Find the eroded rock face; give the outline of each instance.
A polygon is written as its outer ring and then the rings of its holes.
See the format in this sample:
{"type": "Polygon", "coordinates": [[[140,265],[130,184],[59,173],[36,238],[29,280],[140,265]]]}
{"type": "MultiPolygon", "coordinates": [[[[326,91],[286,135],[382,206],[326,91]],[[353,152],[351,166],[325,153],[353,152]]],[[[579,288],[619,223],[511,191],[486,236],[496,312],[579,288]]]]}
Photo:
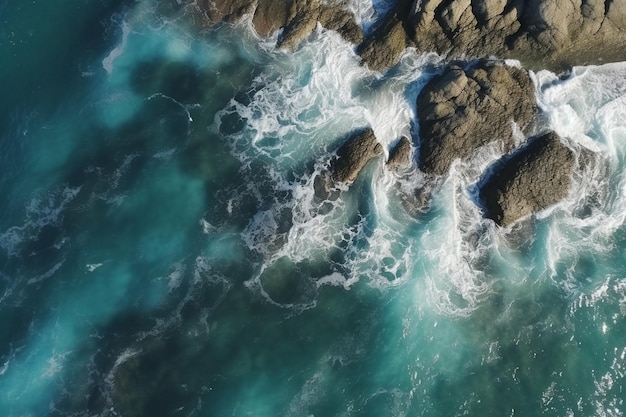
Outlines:
{"type": "Polygon", "coordinates": [[[482,60],[472,67],[465,69],[457,65],[451,65],[441,75],[434,77],[424,88],[417,99],[417,111],[420,124],[420,148],[419,167],[423,172],[438,175],[446,174],[452,162],[457,158],[467,160],[479,147],[495,141],[501,141],[504,151],[510,150],[514,144],[512,122],[515,121],[521,129],[527,126],[534,116],[536,109],[534,86],[525,70],[490,61],[482,60]]]}
{"type": "Polygon", "coordinates": [[[283,32],[278,42],[279,47],[290,49],[294,47],[314,30],[318,22],[325,28],[338,31],[347,40],[354,43],[360,43],[364,35],[359,25],[355,22],[353,14],[339,1],[332,2],[315,0],[199,0],[198,5],[210,22],[236,22],[242,19],[244,15],[252,15],[252,23],[257,33],[263,37],[267,37],[279,29],[283,28],[283,32]]]}
{"type": "Polygon", "coordinates": [[[626,1],[585,0],[416,0],[407,18],[414,29],[413,40],[418,49],[442,53],[452,57],[466,56],[475,57],[494,55],[519,59],[528,67],[535,68],[561,69],[568,66],[607,61],[626,61],[626,1]]]}
{"type": "Polygon", "coordinates": [[[556,133],[552,132],[530,140],[529,144],[518,151],[509,159],[504,162],[496,164],[489,176],[479,189],[479,196],[484,205],[486,212],[486,217],[493,219],[498,225],[507,226],[521,218],[548,207],[567,197],[570,188],[572,175],[576,162],[575,154],[564,144],[556,133]]]}
{"type": "Polygon", "coordinates": [[[383,150],[382,146],[377,140],[371,128],[368,128],[348,139],[337,151],[337,157],[331,161],[330,170],[332,181],[344,183],[354,181],[362,170],[370,160],[381,154],[383,150]]]}

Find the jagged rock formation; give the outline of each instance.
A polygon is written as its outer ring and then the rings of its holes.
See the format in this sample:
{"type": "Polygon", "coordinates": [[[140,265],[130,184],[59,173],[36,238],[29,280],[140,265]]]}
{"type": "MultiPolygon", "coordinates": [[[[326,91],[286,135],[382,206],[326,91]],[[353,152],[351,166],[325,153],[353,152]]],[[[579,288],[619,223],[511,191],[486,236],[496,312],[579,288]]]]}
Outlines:
{"type": "Polygon", "coordinates": [[[357,52],[371,69],[382,71],[394,65],[407,47],[411,45],[424,52],[434,51],[453,59],[494,56],[520,59],[526,67],[557,70],[574,65],[626,60],[626,2],[613,0],[398,0],[390,12],[364,40],[361,29],[348,9],[345,0],[198,0],[197,5],[211,22],[237,22],[246,14],[252,15],[252,23],[260,36],[268,36],[282,28],[283,32],[278,42],[281,47],[292,48],[313,31],[318,22],[325,28],[338,31],[347,40],[358,45],[357,52]]]}
{"type": "Polygon", "coordinates": [[[383,20],[383,22],[374,29],[373,33],[364,40],[357,48],[357,52],[370,69],[377,71],[382,71],[394,65],[397,61],[410,42],[403,26],[403,21],[396,13],[383,20]]]}
{"type": "MultiPolygon", "coordinates": [[[[249,14],[257,34],[266,37],[282,28],[277,45],[290,50],[312,32],[319,22],[325,28],[338,31],[347,40],[357,45],[357,52],[370,69],[383,71],[396,64],[407,47],[416,47],[419,52],[436,52],[451,59],[483,58],[489,56],[519,59],[526,68],[558,70],[575,65],[614,61],[626,61],[626,1],[608,0],[398,0],[388,14],[380,20],[365,39],[345,0],[198,0],[196,4],[211,22],[234,22],[249,14]]],[[[445,175],[454,159],[468,160],[479,147],[495,142],[501,144],[501,152],[510,152],[514,146],[513,121],[523,130],[532,120],[537,110],[533,84],[526,71],[491,60],[482,59],[468,64],[453,63],[426,85],[416,101],[420,128],[419,169],[428,174],[445,175]]],[[[567,195],[575,159],[572,152],[552,133],[536,139],[493,169],[498,172],[486,180],[480,190],[488,216],[505,227],[520,218],[555,203],[567,195]]],[[[316,195],[322,199],[335,198],[340,194],[336,184],[352,182],[371,159],[383,152],[371,129],[367,129],[353,137],[340,147],[328,171],[316,177],[314,184],[316,195]]],[[[412,145],[409,139],[403,137],[390,155],[385,167],[397,171],[411,164],[412,145]]],[[[412,199],[420,203],[418,211],[427,206],[429,192],[421,192],[412,199]]]]}
{"type": "Polygon", "coordinates": [[[587,0],[425,0],[416,2],[412,19],[415,30],[414,39],[418,48],[431,49],[456,55],[465,54],[476,56],[495,55],[520,59],[528,65],[554,69],[574,64],[581,64],[616,55],[626,58],[624,31],[626,27],[626,5],[623,1],[587,0]]]}
{"type": "Polygon", "coordinates": [[[403,136],[393,149],[391,151],[388,159],[385,165],[389,170],[397,171],[407,167],[411,164],[412,151],[411,146],[411,142],[407,137],[403,136]]]}
{"type": "Polygon", "coordinates": [[[330,169],[331,175],[331,179],[335,182],[345,183],[354,181],[362,170],[370,160],[381,154],[383,150],[382,146],[377,140],[371,128],[368,128],[348,139],[337,151],[337,157],[331,161],[330,169]]]}
{"type": "Polygon", "coordinates": [[[501,226],[508,226],[517,220],[556,203],[567,196],[570,188],[572,175],[576,162],[575,154],[564,144],[556,133],[550,132],[542,136],[530,140],[529,144],[518,151],[506,161],[497,163],[487,179],[479,188],[479,196],[484,205],[487,217],[492,219],[501,226]]]}
{"type": "Polygon", "coordinates": [[[315,0],[199,0],[198,5],[210,22],[237,22],[245,15],[252,15],[252,23],[257,33],[261,36],[265,37],[282,28],[283,32],[278,42],[278,46],[290,49],[294,47],[314,30],[318,22],[325,28],[338,31],[347,40],[356,44],[361,43],[363,36],[362,29],[357,25],[351,12],[339,1],[334,2],[315,0]]]}
{"type": "Polygon", "coordinates": [[[387,29],[373,32],[359,49],[365,62],[374,70],[384,70],[397,62],[402,51],[397,40],[404,37],[407,44],[425,52],[434,51],[452,58],[467,58],[491,56],[519,59],[527,68],[559,70],[568,66],[626,60],[626,2],[611,0],[399,0],[396,7],[381,23],[381,27],[387,29]],[[367,45],[381,45],[372,49],[367,45]]]}
{"type": "Polygon", "coordinates": [[[452,162],[458,158],[465,160],[472,156],[477,148],[495,141],[501,141],[504,151],[510,150],[514,144],[512,125],[514,120],[522,130],[532,119],[536,111],[536,103],[533,84],[526,71],[491,61],[483,60],[465,69],[456,64],[452,64],[441,74],[433,78],[423,89],[418,97],[417,104],[421,140],[419,160],[419,167],[423,172],[438,175],[446,174],[452,162]]]}

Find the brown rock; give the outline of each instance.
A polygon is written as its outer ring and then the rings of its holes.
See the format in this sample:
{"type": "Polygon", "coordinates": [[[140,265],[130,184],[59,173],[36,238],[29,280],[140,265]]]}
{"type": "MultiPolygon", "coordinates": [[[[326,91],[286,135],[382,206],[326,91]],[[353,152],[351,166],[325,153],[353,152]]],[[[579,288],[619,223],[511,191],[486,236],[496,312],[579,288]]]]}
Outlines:
{"type": "Polygon", "coordinates": [[[484,204],[486,217],[493,219],[498,225],[507,226],[520,219],[540,210],[544,209],[558,202],[567,196],[571,185],[571,180],[576,161],[574,154],[560,139],[556,133],[552,132],[530,140],[528,144],[519,150],[504,162],[497,163],[489,177],[480,188],[479,197],[484,204]]]}
{"type": "Polygon", "coordinates": [[[395,147],[391,150],[388,161],[386,163],[386,167],[391,170],[400,170],[409,166],[411,162],[412,151],[411,147],[411,143],[408,138],[403,136],[395,147]]]}
{"type": "Polygon", "coordinates": [[[307,14],[302,15],[298,15],[292,19],[284,29],[284,32],[282,36],[278,41],[277,46],[286,49],[293,49],[307,36],[314,30],[317,24],[317,18],[307,14]]]}
{"type": "Polygon", "coordinates": [[[357,48],[357,52],[361,57],[364,63],[371,69],[377,71],[383,71],[395,64],[408,45],[407,35],[404,29],[402,21],[395,16],[386,20],[383,24],[377,27],[372,34],[365,39],[361,45],[357,48]]]}
{"type": "Polygon", "coordinates": [[[289,1],[263,0],[257,0],[257,5],[254,12],[252,22],[258,34],[263,37],[271,35],[272,33],[285,26],[295,17],[297,9],[297,2],[289,1]]]}
{"type": "Polygon", "coordinates": [[[419,166],[422,171],[437,175],[445,175],[454,159],[468,160],[479,147],[495,141],[500,141],[503,151],[509,151],[514,144],[512,125],[514,120],[521,129],[527,126],[534,116],[536,109],[534,86],[526,71],[492,61],[482,60],[467,69],[453,64],[441,74],[435,77],[425,86],[418,97],[417,110],[420,127],[420,143],[419,166]]]}
{"type": "Polygon", "coordinates": [[[319,21],[323,27],[330,30],[334,30],[341,34],[344,39],[354,44],[358,44],[362,42],[363,38],[363,32],[361,27],[356,22],[353,14],[349,11],[337,5],[327,4],[320,8],[319,21]]]}
{"type": "Polygon", "coordinates": [[[211,23],[227,22],[237,22],[247,14],[253,14],[252,22],[257,33],[261,36],[266,37],[282,28],[283,32],[277,46],[290,49],[294,47],[314,30],[318,22],[328,29],[338,31],[347,40],[354,43],[360,43],[363,37],[361,27],[355,23],[353,14],[340,2],[322,2],[318,0],[199,0],[198,5],[211,23]]]}
{"type": "Polygon", "coordinates": [[[414,7],[405,19],[405,24],[414,29],[413,41],[421,51],[435,51],[450,57],[482,57],[492,55],[519,59],[531,68],[545,68],[556,70],[569,66],[600,62],[626,60],[626,3],[620,1],[588,0],[568,1],[554,0],[422,0],[415,2],[414,7]]]}
{"type": "Polygon", "coordinates": [[[354,181],[363,168],[366,166],[369,161],[382,153],[382,146],[377,140],[371,128],[368,128],[348,139],[337,151],[337,158],[333,159],[330,167],[331,177],[334,182],[339,182],[344,183],[354,181]]]}

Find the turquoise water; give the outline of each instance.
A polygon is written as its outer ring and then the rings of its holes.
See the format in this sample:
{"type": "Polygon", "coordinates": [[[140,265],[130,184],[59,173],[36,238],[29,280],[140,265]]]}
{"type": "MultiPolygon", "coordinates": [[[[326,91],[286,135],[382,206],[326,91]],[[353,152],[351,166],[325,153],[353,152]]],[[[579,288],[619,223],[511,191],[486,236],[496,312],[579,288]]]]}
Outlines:
{"type": "MultiPolygon", "coordinates": [[[[414,103],[419,90],[444,62],[438,56],[407,52],[399,66],[384,76],[361,68],[351,46],[334,33],[318,30],[293,54],[273,49],[275,39],[259,40],[245,23],[207,30],[178,2],[124,1],[28,2],[0,1],[1,110],[0,189],[4,198],[0,210],[0,409],[5,416],[540,416],[623,416],[626,363],[626,158],[626,63],[575,69],[565,78],[544,71],[533,74],[545,126],[555,129],[580,156],[586,148],[603,156],[577,175],[569,199],[504,232],[482,217],[471,193],[482,172],[497,156],[486,148],[470,164],[455,163],[448,178],[435,185],[431,207],[424,214],[415,210],[415,190],[429,185],[416,169],[397,176],[375,162],[335,201],[319,201],[312,185],[345,135],[370,124],[387,152],[402,135],[416,132],[414,103]]],[[[353,2],[365,28],[387,3],[353,2]]]]}

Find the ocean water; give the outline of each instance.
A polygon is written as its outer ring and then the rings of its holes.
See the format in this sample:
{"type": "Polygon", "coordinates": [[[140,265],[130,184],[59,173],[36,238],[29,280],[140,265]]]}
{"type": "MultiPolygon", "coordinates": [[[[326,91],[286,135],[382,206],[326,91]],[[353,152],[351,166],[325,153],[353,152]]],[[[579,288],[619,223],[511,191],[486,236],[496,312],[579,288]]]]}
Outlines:
{"type": "MultiPolygon", "coordinates": [[[[408,50],[398,66],[384,76],[361,67],[352,47],[335,34],[319,28],[292,54],[274,49],[275,39],[258,39],[248,23],[207,29],[193,12],[193,1],[33,1],[1,0],[0,5],[0,188],[3,198],[0,208],[0,416],[51,416],[623,416],[625,411],[626,331],[626,63],[573,69],[569,74],[533,73],[543,128],[555,129],[584,163],[566,200],[505,231],[484,219],[472,192],[482,173],[497,157],[493,149],[483,149],[471,163],[454,163],[449,176],[432,185],[415,167],[400,174],[388,172],[379,159],[336,199],[322,201],[314,194],[314,183],[346,135],[370,125],[387,152],[404,134],[416,137],[415,100],[422,86],[446,63],[440,56],[408,50]],[[433,194],[428,210],[418,210],[421,193],[433,194]]],[[[351,5],[366,31],[389,2],[352,1],[351,5]]]]}

